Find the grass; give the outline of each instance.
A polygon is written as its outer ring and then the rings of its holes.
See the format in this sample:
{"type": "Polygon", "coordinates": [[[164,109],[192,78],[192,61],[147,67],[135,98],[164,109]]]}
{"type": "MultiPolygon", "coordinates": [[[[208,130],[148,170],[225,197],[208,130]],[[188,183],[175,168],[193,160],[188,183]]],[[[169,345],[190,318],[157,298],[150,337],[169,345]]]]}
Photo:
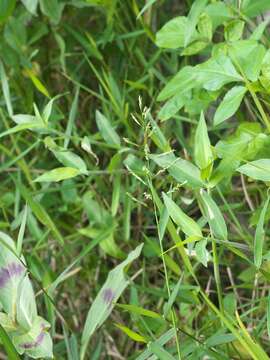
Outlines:
{"type": "Polygon", "coordinates": [[[270,54],[269,50],[268,1],[187,1],[48,0],[19,1],[11,0],[0,3],[0,81],[0,149],[1,153],[0,210],[0,357],[4,359],[49,358],[75,360],[92,359],[167,359],[268,359],[270,354],[269,247],[269,201],[270,165],[269,108],[270,54]]]}

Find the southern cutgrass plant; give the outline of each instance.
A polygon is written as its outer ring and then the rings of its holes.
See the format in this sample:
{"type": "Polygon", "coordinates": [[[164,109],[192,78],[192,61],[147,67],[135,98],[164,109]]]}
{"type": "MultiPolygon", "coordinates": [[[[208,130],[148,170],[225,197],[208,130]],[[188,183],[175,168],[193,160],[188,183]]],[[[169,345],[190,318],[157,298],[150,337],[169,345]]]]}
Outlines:
{"type": "Polygon", "coordinates": [[[49,358],[75,360],[92,359],[166,359],[269,359],[270,315],[269,283],[270,279],[269,222],[270,146],[270,123],[269,110],[270,79],[269,0],[216,1],[100,0],[1,0],[0,5],[0,77],[2,90],[0,100],[1,179],[0,264],[0,323],[1,357],[10,359],[49,358]]]}

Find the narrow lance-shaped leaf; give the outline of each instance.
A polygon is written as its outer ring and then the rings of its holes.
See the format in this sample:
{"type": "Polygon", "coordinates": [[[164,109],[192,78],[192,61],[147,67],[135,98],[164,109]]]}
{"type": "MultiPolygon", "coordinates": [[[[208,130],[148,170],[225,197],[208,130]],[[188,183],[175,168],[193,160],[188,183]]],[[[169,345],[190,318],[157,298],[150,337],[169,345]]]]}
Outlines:
{"type": "Polygon", "coordinates": [[[94,301],[88,313],[85,323],[82,336],[81,345],[80,360],[84,359],[85,357],[87,346],[91,337],[97,328],[99,328],[109,316],[112,310],[114,305],[125,289],[128,285],[128,282],[125,277],[124,269],[128,265],[137,258],[138,258],[142,250],[143,244],[141,244],[133,251],[129,254],[125,261],[119,264],[116,268],[109,272],[106,282],[105,282],[94,301]]]}
{"type": "Polygon", "coordinates": [[[205,186],[205,184],[201,178],[199,169],[195,165],[188,161],[180,158],[176,158],[172,152],[168,153],[164,153],[159,155],[152,154],[148,157],[161,167],[169,172],[171,176],[175,178],[179,183],[185,183],[192,188],[200,188],[205,186]]]}
{"type": "Polygon", "coordinates": [[[214,125],[218,125],[235,114],[239,107],[247,90],[244,86],[236,86],[229,90],[218,107],[215,114],[214,119],[214,125]]]}
{"type": "Polygon", "coordinates": [[[262,264],[263,248],[265,234],[264,225],[266,212],[269,204],[269,198],[270,200],[269,196],[266,201],[260,214],[259,220],[256,228],[254,246],[254,263],[257,268],[260,268],[261,264],[262,264]]]}
{"type": "Polygon", "coordinates": [[[203,207],[205,214],[206,218],[208,222],[212,232],[215,238],[225,240],[227,240],[227,227],[223,216],[219,208],[215,202],[212,198],[206,191],[202,190],[201,190],[200,194],[201,196],[203,207]]]}
{"type": "Polygon", "coordinates": [[[243,79],[239,73],[236,70],[230,58],[222,54],[211,58],[205,62],[196,66],[193,72],[198,81],[205,90],[214,91],[219,89],[226,84],[233,82],[243,81],[243,79]]]}
{"type": "Polygon", "coordinates": [[[161,48],[177,49],[177,48],[185,46],[184,45],[184,38],[188,21],[186,17],[180,16],[169,21],[157,32],[156,37],[156,45],[161,48]]]}
{"type": "Polygon", "coordinates": [[[96,113],[96,122],[101,135],[108,144],[111,145],[118,147],[120,147],[120,138],[112,126],[109,121],[102,113],[97,110],[96,113]]]}
{"type": "Polygon", "coordinates": [[[196,165],[201,169],[205,169],[206,168],[211,164],[213,160],[213,156],[212,152],[206,124],[203,112],[202,111],[200,118],[196,131],[195,135],[194,144],[194,153],[196,165]]]}
{"type": "Polygon", "coordinates": [[[244,174],[253,179],[257,180],[266,181],[270,181],[270,160],[268,159],[260,159],[248,163],[241,166],[236,170],[243,174],[244,174]]]}
{"type": "Polygon", "coordinates": [[[80,174],[80,171],[77,169],[69,167],[60,167],[47,172],[46,172],[34,180],[36,182],[56,182],[75,177],[76,176],[80,174]]]}
{"type": "Polygon", "coordinates": [[[177,204],[164,193],[163,192],[163,196],[164,202],[170,216],[176,224],[182,228],[182,230],[186,235],[191,236],[197,236],[202,237],[202,233],[200,228],[198,224],[191,218],[184,213],[177,204]]]}
{"type": "Polygon", "coordinates": [[[120,324],[115,324],[115,326],[125,333],[128,337],[137,342],[147,343],[147,339],[143,336],[137,333],[125,326],[120,324]]]}

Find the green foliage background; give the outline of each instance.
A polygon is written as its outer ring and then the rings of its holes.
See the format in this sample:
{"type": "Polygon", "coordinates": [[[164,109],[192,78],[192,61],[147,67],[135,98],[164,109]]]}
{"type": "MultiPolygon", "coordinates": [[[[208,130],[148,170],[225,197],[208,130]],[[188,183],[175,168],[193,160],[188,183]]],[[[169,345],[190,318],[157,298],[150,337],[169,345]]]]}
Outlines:
{"type": "MultiPolygon", "coordinates": [[[[269,269],[269,229],[270,138],[269,99],[270,87],[269,0],[216,1],[132,0],[3,0],[0,4],[0,75],[1,83],[0,106],[0,214],[1,246],[27,267],[34,289],[39,314],[50,323],[50,335],[55,359],[230,359],[268,359],[270,330],[269,269]],[[7,250],[6,233],[15,240],[14,250],[7,250]]],[[[16,303],[12,313],[1,307],[0,318],[0,335],[3,351],[9,359],[46,357],[51,355],[45,348],[30,352],[21,350],[16,336],[30,336],[36,347],[40,329],[22,329],[18,319],[18,304],[30,294],[16,288],[5,296],[16,303]]],[[[0,259],[0,276],[6,267],[3,255],[0,259]]]]}

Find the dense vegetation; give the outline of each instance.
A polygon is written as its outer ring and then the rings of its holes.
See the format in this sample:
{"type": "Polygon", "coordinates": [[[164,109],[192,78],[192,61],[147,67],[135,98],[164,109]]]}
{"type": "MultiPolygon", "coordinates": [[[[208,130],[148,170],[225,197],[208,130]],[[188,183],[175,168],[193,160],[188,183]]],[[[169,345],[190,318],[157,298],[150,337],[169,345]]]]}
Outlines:
{"type": "Polygon", "coordinates": [[[270,57],[269,0],[182,0],[0,0],[0,78],[1,82],[0,111],[1,190],[0,195],[0,357],[4,359],[52,358],[73,360],[122,359],[152,360],[189,359],[270,359],[270,313],[270,233],[267,227],[270,216],[268,187],[270,183],[270,57]]]}

